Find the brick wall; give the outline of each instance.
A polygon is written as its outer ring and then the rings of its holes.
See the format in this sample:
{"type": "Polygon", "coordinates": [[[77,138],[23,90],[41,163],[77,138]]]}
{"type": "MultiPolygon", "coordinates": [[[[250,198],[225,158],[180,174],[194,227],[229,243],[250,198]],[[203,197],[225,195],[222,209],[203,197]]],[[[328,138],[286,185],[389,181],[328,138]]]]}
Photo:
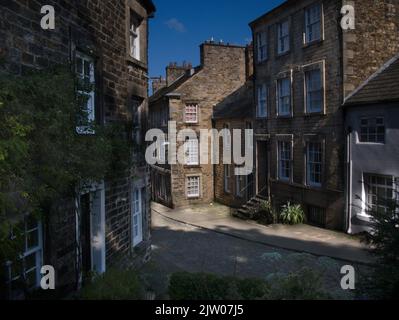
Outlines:
{"type": "MultiPolygon", "coordinates": [[[[177,130],[188,128],[195,130],[199,134],[199,129],[206,129],[210,130],[212,126],[213,107],[231,93],[236,90],[244,84],[246,79],[245,48],[236,46],[210,43],[201,44],[201,70],[185,82],[175,91],[181,95],[178,99],[169,99],[170,118],[178,123],[177,130]],[[186,125],[184,122],[184,110],[186,103],[198,103],[200,113],[198,125],[186,125]]],[[[172,166],[172,192],[173,202],[175,206],[183,206],[202,203],[211,203],[214,199],[214,190],[213,186],[214,182],[213,166],[211,164],[192,167],[178,165],[172,166]],[[202,190],[200,198],[189,200],[186,196],[186,179],[187,175],[201,175],[202,190]]]]}
{"type": "Polygon", "coordinates": [[[339,229],[343,226],[344,212],[344,164],[345,146],[343,115],[341,106],[345,95],[365,80],[398,50],[398,19],[392,6],[397,6],[398,1],[355,1],[356,30],[343,32],[340,26],[341,16],[340,12],[342,5],[349,1],[322,0],[324,15],[324,40],[309,46],[303,46],[304,8],[317,1],[303,0],[303,1],[289,2],[274,11],[273,15],[266,15],[252,24],[254,33],[265,30],[268,34],[269,52],[269,60],[260,64],[255,64],[255,81],[257,85],[265,83],[269,86],[269,101],[268,120],[257,120],[254,130],[259,134],[270,134],[269,149],[270,163],[268,168],[271,176],[271,194],[278,205],[289,200],[302,203],[306,209],[309,205],[326,208],[326,227],[339,229]],[[325,67],[325,115],[305,115],[304,96],[304,83],[303,66],[324,61],[325,67]],[[320,140],[324,140],[325,149],[324,178],[323,188],[319,189],[305,187],[305,136],[309,134],[316,135],[320,140]],[[277,181],[277,134],[293,135],[293,180],[290,184],[277,181]],[[276,80],[282,72],[292,70],[293,86],[293,117],[285,119],[278,118],[276,108],[276,80]],[[290,52],[282,56],[276,55],[276,24],[286,18],[290,20],[291,32],[290,52]]]}
{"type": "Polygon", "coordinates": [[[345,96],[355,89],[372,74],[380,68],[386,62],[399,52],[399,0],[372,0],[354,1],[342,0],[343,5],[352,5],[355,10],[355,15],[356,21],[355,30],[343,31],[343,55],[345,96]]]}
{"type": "MultiPolygon", "coordinates": [[[[57,64],[67,64],[73,61],[77,49],[95,58],[96,78],[96,108],[97,120],[101,123],[120,121],[131,121],[133,112],[129,108],[129,102],[132,96],[143,98],[144,118],[148,112],[148,88],[147,81],[148,65],[148,22],[147,1],[131,0],[104,1],[98,0],[70,0],[66,1],[42,0],[35,1],[12,0],[0,2],[0,60],[5,61],[0,66],[0,72],[23,74],[31,69],[42,68],[57,64]],[[128,56],[129,46],[128,30],[131,10],[143,17],[140,29],[140,45],[141,51],[140,62],[128,56]],[[54,5],[56,20],[56,30],[41,30],[40,23],[42,16],[39,11],[43,5],[54,5]]],[[[149,190],[149,181],[145,167],[135,167],[121,177],[114,177],[105,181],[106,195],[106,231],[107,265],[113,264],[118,254],[124,256],[133,253],[131,239],[131,191],[134,185],[139,185],[143,188],[149,190]]],[[[60,284],[75,283],[76,277],[73,263],[76,247],[75,238],[74,200],[62,202],[64,209],[57,207],[49,222],[47,239],[51,241],[44,246],[49,250],[45,256],[56,268],[60,284]]],[[[149,197],[147,194],[143,226],[144,240],[141,251],[148,253],[150,237],[149,197]]]]}
{"type": "MultiPolygon", "coordinates": [[[[238,208],[245,204],[248,200],[244,193],[241,197],[237,196],[236,177],[234,173],[235,166],[231,164],[231,177],[229,181],[229,192],[225,192],[225,179],[223,159],[223,153],[221,152],[219,156],[219,164],[214,166],[214,176],[215,200],[220,203],[234,208],[238,208]]],[[[230,130],[239,129],[243,131],[247,128],[247,123],[253,120],[249,118],[245,119],[239,118],[235,118],[231,119],[219,119],[215,120],[214,126],[219,132],[224,129],[227,124],[230,130]]],[[[223,142],[220,142],[220,150],[222,150],[223,142]]],[[[249,184],[248,188],[252,188],[254,186],[249,184]]],[[[246,186],[242,186],[243,189],[246,186]]],[[[244,190],[245,192],[248,190],[244,190]]]]}

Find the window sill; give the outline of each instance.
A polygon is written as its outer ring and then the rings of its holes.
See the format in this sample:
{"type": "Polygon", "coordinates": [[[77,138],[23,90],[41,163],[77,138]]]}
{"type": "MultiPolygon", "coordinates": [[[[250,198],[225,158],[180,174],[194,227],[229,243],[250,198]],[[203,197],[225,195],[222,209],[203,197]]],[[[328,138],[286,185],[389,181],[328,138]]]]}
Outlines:
{"type": "Polygon", "coordinates": [[[95,130],[90,129],[87,127],[76,127],[76,133],[81,136],[94,136],[96,134],[95,130]]]}
{"type": "Polygon", "coordinates": [[[304,116],[307,117],[323,116],[326,116],[326,113],[322,111],[320,112],[305,112],[304,116]]]}
{"type": "Polygon", "coordinates": [[[266,63],[270,60],[267,58],[261,61],[256,61],[256,65],[258,65],[258,66],[266,64],[266,63]]]}
{"type": "Polygon", "coordinates": [[[292,180],[288,179],[277,178],[276,182],[277,182],[285,184],[292,185],[294,184],[292,180]]]}
{"type": "Polygon", "coordinates": [[[187,200],[199,200],[202,198],[199,196],[187,196],[187,200]]]}
{"type": "Polygon", "coordinates": [[[142,61],[132,57],[129,55],[127,55],[126,60],[127,62],[140,66],[142,68],[147,69],[147,64],[143,62],[142,61]]]}
{"type": "Polygon", "coordinates": [[[363,145],[378,146],[385,146],[386,144],[387,143],[383,143],[369,142],[356,142],[357,145],[363,145]]]}
{"type": "Polygon", "coordinates": [[[317,39],[319,40],[314,40],[310,42],[306,43],[307,42],[303,43],[303,49],[304,49],[318,45],[321,45],[322,44],[324,40],[322,39],[317,39]]]}
{"type": "Polygon", "coordinates": [[[184,167],[184,169],[200,169],[201,167],[201,165],[199,164],[192,165],[190,164],[186,164],[182,167],[184,167]]]}
{"type": "Polygon", "coordinates": [[[367,222],[371,222],[371,218],[372,218],[371,216],[365,213],[360,213],[356,215],[357,218],[362,221],[367,222]]]}
{"type": "Polygon", "coordinates": [[[310,190],[316,190],[320,191],[324,188],[323,187],[322,185],[312,185],[306,184],[305,187],[310,190]]]}
{"type": "Polygon", "coordinates": [[[286,56],[290,54],[291,52],[291,50],[290,50],[280,53],[277,52],[276,54],[276,58],[281,58],[286,56]]]}
{"type": "Polygon", "coordinates": [[[276,118],[279,119],[292,119],[293,117],[293,115],[277,115],[276,118]]]}

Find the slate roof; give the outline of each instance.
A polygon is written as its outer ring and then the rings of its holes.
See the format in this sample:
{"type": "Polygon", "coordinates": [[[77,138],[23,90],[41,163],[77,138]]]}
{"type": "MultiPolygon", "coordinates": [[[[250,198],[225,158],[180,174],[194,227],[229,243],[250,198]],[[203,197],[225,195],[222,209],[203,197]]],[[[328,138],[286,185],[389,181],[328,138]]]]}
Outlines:
{"type": "Polygon", "coordinates": [[[399,101],[399,53],[395,57],[390,60],[378,71],[374,74],[345,99],[344,106],[367,104],[371,104],[385,102],[399,101]]]}
{"type": "Polygon", "coordinates": [[[253,114],[253,87],[252,80],[248,80],[244,85],[234,92],[228,96],[221,102],[215,106],[213,116],[213,120],[222,119],[227,119],[240,118],[244,119],[247,118],[251,118],[253,114]]]}
{"type": "Polygon", "coordinates": [[[193,73],[189,72],[187,72],[175,81],[170,85],[166,87],[162,88],[157,91],[151,96],[149,98],[149,103],[152,103],[156,101],[170,93],[174,92],[177,89],[189,79],[191,78],[198,73],[201,69],[201,67],[195,67],[193,73]]]}

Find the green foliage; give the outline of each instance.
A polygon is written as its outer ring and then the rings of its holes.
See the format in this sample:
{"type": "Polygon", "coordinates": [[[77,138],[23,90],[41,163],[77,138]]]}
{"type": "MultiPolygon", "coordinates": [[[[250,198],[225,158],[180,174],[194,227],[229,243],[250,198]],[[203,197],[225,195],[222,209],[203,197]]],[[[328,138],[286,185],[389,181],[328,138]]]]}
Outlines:
{"type": "Polygon", "coordinates": [[[261,223],[267,224],[271,224],[276,223],[277,218],[273,208],[271,202],[265,200],[260,203],[259,208],[257,208],[257,211],[255,215],[255,220],[257,220],[261,223]]]}
{"type": "Polygon", "coordinates": [[[310,269],[304,268],[296,273],[291,273],[287,275],[273,275],[266,280],[258,279],[241,279],[230,277],[221,277],[210,274],[203,274],[177,273],[173,274],[170,280],[169,291],[170,299],[175,300],[275,300],[311,300],[330,299],[330,297],[323,288],[320,274],[315,273],[310,269]]]}
{"type": "Polygon", "coordinates": [[[97,277],[92,283],[83,288],[81,294],[82,300],[140,300],[144,299],[144,291],[139,279],[135,270],[128,270],[122,271],[115,269],[111,269],[102,275],[97,277]]]}
{"type": "Polygon", "coordinates": [[[127,129],[124,125],[97,126],[93,123],[84,122],[87,111],[82,108],[87,100],[87,95],[78,93],[86,90],[67,68],[60,67],[50,70],[33,72],[32,74],[21,77],[6,75],[0,75],[0,239],[2,244],[0,248],[0,261],[11,259],[16,254],[15,241],[10,241],[10,227],[20,216],[29,212],[42,216],[49,213],[54,202],[66,196],[74,196],[77,185],[81,182],[101,181],[108,174],[114,173],[117,167],[120,171],[126,170],[131,160],[127,129]],[[79,135],[76,130],[77,122],[96,134],[79,135]]]}
{"type": "Polygon", "coordinates": [[[272,287],[267,298],[270,300],[323,300],[332,298],[323,289],[321,275],[308,268],[304,268],[296,273],[291,273],[287,275],[279,275],[269,278],[269,282],[272,287]]]}
{"type": "Polygon", "coordinates": [[[243,280],[230,277],[220,277],[216,275],[203,273],[193,274],[182,272],[180,273],[176,273],[171,276],[169,287],[169,295],[171,300],[227,300],[231,299],[236,300],[252,300],[262,298],[267,290],[266,285],[262,280],[248,279],[243,280]]]}
{"type": "Polygon", "coordinates": [[[389,201],[387,212],[379,210],[372,211],[371,214],[374,227],[372,232],[367,235],[367,240],[369,244],[371,244],[373,252],[378,260],[372,279],[372,285],[368,288],[377,299],[399,299],[399,216],[398,212],[399,206],[396,201],[389,201]]]}
{"type": "Polygon", "coordinates": [[[287,204],[282,207],[282,210],[280,214],[280,219],[283,224],[287,224],[291,225],[300,224],[305,222],[305,215],[301,205],[292,205],[289,201],[287,204]]]}

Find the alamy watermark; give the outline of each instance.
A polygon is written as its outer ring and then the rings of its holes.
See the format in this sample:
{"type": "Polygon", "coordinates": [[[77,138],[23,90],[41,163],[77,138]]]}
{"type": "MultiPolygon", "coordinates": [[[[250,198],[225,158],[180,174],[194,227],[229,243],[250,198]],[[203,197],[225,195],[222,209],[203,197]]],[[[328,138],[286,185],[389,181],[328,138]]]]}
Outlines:
{"type": "Polygon", "coordinates": [[[166,164],[173,165],[179,164],[184,165],[216,165],[221,163],[225,165],[235,164],[235,175],[242,176],[252,174],[254,166],[254,156],[253,152],[254,136],[252,129],[240,130],[242,129],[224,129],[220,131],[216,129],[201,129],[199,132],[199,138],[197,132],[191,129],[184,129],[177,132],[177,123],[170,120],[167,134],[159,129],[152,129],[148,131],[145,138],[147,142],[152,142],[148,148],[145,155],[147,163],[151,165],[162,165],[166,164]],[[224,141],[222,154],[220,151],[220,140],[224,141]]]}

